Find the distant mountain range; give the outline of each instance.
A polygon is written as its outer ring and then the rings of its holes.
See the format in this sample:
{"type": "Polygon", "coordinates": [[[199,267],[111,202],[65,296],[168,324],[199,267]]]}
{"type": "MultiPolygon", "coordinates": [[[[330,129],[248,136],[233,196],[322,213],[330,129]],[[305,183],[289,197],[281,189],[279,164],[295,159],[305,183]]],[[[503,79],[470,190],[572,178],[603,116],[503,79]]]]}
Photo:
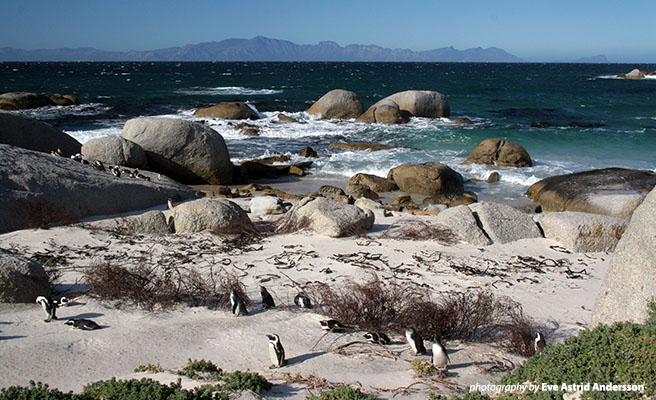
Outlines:
{"type": "Polygon", "coordinates": [[[251,39],[228,39],[218,42],[211,42],[147,51],[133,51],[121,52],[105,51],[92,48],[71,48],[28,50],[9,48],[0,48],[0,61],[377,61],[400,62],[522,62],[523,60],[501,49],[493,47],[484,49],[480,47],[460,50],[448,47],[425,51],[414,51],[407,49],[392,49],[371,45],[350,45],[343,47],[332,41],[326,41],[313,45],[299,45],[289,41],[274,39],[259,36],[251,39]]]}
{"type": "Polygon", "coordinates": [[[607,57],[605,55],[601,54],[602,55],[598,55],[590,57],[581,58],[576,61],[578,63],[608,63],[607,57]]]}

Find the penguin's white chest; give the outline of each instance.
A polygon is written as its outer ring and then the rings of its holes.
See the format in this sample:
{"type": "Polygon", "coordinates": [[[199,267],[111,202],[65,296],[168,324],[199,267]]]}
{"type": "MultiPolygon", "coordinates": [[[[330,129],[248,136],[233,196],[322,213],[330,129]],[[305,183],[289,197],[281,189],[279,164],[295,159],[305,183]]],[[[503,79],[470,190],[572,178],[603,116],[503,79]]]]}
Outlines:
{"type": "Polygon", "coordinates": [[[279,366],[279,364],[278,355],[276,351],[275,344],[271,343],[269,345],[269,349],[270,359],[274,366],[279,366]]]}
{"type": "Polygon", "coordinates": [[[434,343],[432,347],[433,357],[433,364],[436,368],[441,369],[445,369],[449,363],[449,359],[443,347],[438,344],[434,343]]]}

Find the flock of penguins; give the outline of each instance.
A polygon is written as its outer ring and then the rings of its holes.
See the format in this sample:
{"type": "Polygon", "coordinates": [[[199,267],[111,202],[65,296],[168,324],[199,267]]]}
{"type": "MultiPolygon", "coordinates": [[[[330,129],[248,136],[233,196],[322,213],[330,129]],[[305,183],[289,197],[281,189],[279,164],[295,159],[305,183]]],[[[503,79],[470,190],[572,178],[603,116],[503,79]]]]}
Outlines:
{"type": "MultiPolygon", "coordinates": [[[[96,160],[92,163],[85,159],[81,153],[78,153],[69,157],[69,158],[82,164],[90,165],[97,170],[105,172],[108,169],[114,176],[119,177],[124,174],[132,178],[139,179],[143,179],[150,182],[150,178],[140,173],[138,169],[131,170],[126,168],[122,169],[115,165],[107,167],[100,161],[96,160]]],[[[63,153],[59,147],[57,150],[50,153],[52,155],[56,157],[65,157],[63,153]]]]}
{"type": "MultiPolygon", "coordinates": [[[[439,336],[435,336],[431,342],[432,358],[432,365],[442,374],[446,373],[450,361],[446,349],[442,343],[439,336]]],[[[268,334],[270,359],[273,364],[270,368],[279,368],[285,366],[287,362],[285,351],[280,338],[277,334],[268,334]]],[[[40,296],[35,299],[42,307],[46,315],[45,323],[57,319],[56,311],[59,307],[69,305],[69,300],[65,297],[54,299],[44,296],[40,296]]],[[[412,328],[407,328],[404,336],[415,355],[426,355],[427,351],[425,347],[423,338],[412,328]]],[[[233,288],[230,294],[231,312],[233,316],[240,316],[249,315],[245,302],[233,288]]],[[[68,319],[65,324],[79,330],[96,330],[102,328],[93,320],[82,318],[68,319]]],[[[341,333],[355,330],[333,319],[319,321],[321,328],[328,332],[341,333]]],[[[367,332],[363,337],[372,344],[387,345],[391,342],[389,336],[382,332],[367,332]]],[[[264,286],[260,286],[260,291],[263,309],[271,309],[276,307],[273,297],[264,286]]],[[[299,293],[294,298],[294,304],[300,308],[309,309],[313,308],[310,298],[303,293],[299,293]]],[[[545,346],[546,342],[543,335],[537,332],[534,343],[535,353],[540,354],[545,346]]]]}
{"type": "MultiPolygon", "coordinates": [[[[285,355],[285,351],[278,334],[266,334],[269,341],[269,353],[272,364],[271,368],[278,368],[286,365],[287,361],[285,355]]],[[[435,336],[432,342],[432,363],[440,372],[446,372],[449,361],[448,354],[439,337],[435,336]]],[[[427,352],[422,338],[414,329],[410,328],[405,331],[406,338],[415,355],[426,355],[427,352]]],[[[355,330],[333,319],[319,321],[322,329],[328,332],[340,333],[355,330]]],[[[233,315],[238,316],[247,315],[247,311],[245,303],[233,288],[230,297],[233,315]]],[[[369,342],[375,344],[386,345],[391,342],[389,337],[384,332],[367,332],[364,336],[369,342]]],[[[270,309],[275,307],[274,299],[265,287],[261,285],[260,292],[262,300],[262,304],[265,309],[270,309]]],[[[310,298],[302,293],[298,293],[294,298],[294,302],[298,307],[310,309],[313,308],[310,298]]]]}

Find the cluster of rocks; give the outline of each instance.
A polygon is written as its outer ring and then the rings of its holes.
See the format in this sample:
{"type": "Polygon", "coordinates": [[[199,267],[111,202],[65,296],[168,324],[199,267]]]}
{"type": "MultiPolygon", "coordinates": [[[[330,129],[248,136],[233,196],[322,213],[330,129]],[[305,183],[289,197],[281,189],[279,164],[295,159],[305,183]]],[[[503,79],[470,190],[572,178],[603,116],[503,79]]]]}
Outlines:
{"type": "Polygon", "coordinates": [[[628,73],[621,73],[615,76],[618,78],[629,79],[643,79],[647,77],[647,76],[651,76],[656,77],[656,71],[652,72],[642,71],[638,69],[634,69],[628,73]]]}
{"type": "Polygon", "coordinates": [[[79,104],[77,97],[73,95],[67,94],[62,95],[57,93],[45,94],[39,94],[28,92],[9,92],[7,93],[0,94],[0,110],[12,111],[17,110],[30,109],[48,106],[66,106],[79,104]]]}
{"type": "Polygon", "coordinates": [[[365,111],[363,104],[359,96],[353,92],[341,89],[334,89],[325,94],[308,109],[308,113],[318,115],[322,118],[331,119],[355,119],[355,122],[393,124],[402,124],[408,122],[411,117],[420,117],[435,118],[450,117],[450,106],[445,95],[434,91],[422,90],[410,90],[393,94],[377,102],[365,111]]]}

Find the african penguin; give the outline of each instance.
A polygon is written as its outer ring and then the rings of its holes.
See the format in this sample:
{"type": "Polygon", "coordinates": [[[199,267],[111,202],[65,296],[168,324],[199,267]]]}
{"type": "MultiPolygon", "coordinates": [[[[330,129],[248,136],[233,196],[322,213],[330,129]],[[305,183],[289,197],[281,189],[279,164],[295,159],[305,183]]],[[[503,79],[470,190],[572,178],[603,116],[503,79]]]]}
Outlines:
{"type": "Polygon", "coordinates": [[[169,210],[173,213],[174,213],[174,209],[175,205],[173,200],[172,198],[168,198],[167,201],[167,206],[169,210]]]}
{"type": "Polygon", "coordinates": [[[75,329],[86,330],[96,330],[101,328],[97,323],[89,319],[80,318],[78,319],[70,319],[64,323],[70,326],[75,329]]]}
{"type": "Polygon", "coordinates": [[[121,175],[121,171],[119,167],[117,166],[113,166],[109,168],[111,169],[110,170],[115,177],[119,178],[121,175]]]}
{"type": "Polygon", "coordinates": [[[379,344],[385,345],[390,343],[390,338],[385,334],[381,332],[369,332],[364,335],[364,336],[370,343],[379,344]]]}
{"type": "Polygon", "coordinates": [[[36,299],[36,303],[40,303],[47,317],[44,321],[49,323],[52,319],[57,320],[56,314],[57,304],[50,298],[43,296],[38,296],[36,299]]]}
{"type": "Polygon", "coordinates": [[[543,350],[546,344],[546,341],[542,333],[538,332],[535,337],[534,345],[535,355],[540,355],[543,350]]]}
{"type": "Polygon", "coordinates": [[[235,316],[243,316],[248,314],[248,312],[244,302],[233,288],[231,291],[230,298],[232,309],[232,314],[235,316]]]}
{"type": "Polygon", "coordinates": [[[175,223],[174,216],[172,215],[170,215],[167,222],[167,226],[169,233],[176,233],[175,230],[175,223]]]}
{"type": "Polygon", "coordinates": [[[263,286],[260,287],[260,292],[262,300],[263,308],[268,309],[275,308],[275,303],[273,298],[266,288],[263,286]]]}
{"type": "Polygon", "coordinates": [[[305,295],[301,293],[298,293],[294,298],[294,302],[298,307],[303,308],[312,309],[313,307],[310,298],[305,295]]]}
{"type": "Polygon", "coordinates": [[[446,371],[448,365],[450,361],[447,352],[445,348],[441,342],[439,336],[435,336],[432,343],[432,363],[438,370],[442,371],[446,371]]]}
{"type": "Polygon", "coordinates": [[[287,361],[285,358],[285,352],[283,347],[277,334],[269,334],[265,336],[267,336],[269,340],[269,350],[270,358],[273,364],[271,368],[279,368],[286,365],[287,361]]]}
{"type": "Polygon", "coordinates": [[[73,160],[81,163],[83,159],[83,157],[81,153],[76,153],[78,154],[72,155],[69,157],[73,160]]]}
{"type": "Polygon", "coordinates": [[[320,325],[322,329],[330,332],[334,332],[338,333],[351,328],[342,324],[339,321],[332,319],[328,320],[322,320],[320,321],[320,325]]]}
{"type": "Polygon", "coordinates": [[[408,342],[410,346],[416,355],[426,355],[426,349],[425,349],[422,337],[412,328],[405,329],[405,335],[408,342]]]}
{"type": "Polygon", "coordinates": [[[105,168],[103,164],[100,160],[96,160],[92,165],[95,169],[97,169],[101,171],[105,171],[105,168]]]}

